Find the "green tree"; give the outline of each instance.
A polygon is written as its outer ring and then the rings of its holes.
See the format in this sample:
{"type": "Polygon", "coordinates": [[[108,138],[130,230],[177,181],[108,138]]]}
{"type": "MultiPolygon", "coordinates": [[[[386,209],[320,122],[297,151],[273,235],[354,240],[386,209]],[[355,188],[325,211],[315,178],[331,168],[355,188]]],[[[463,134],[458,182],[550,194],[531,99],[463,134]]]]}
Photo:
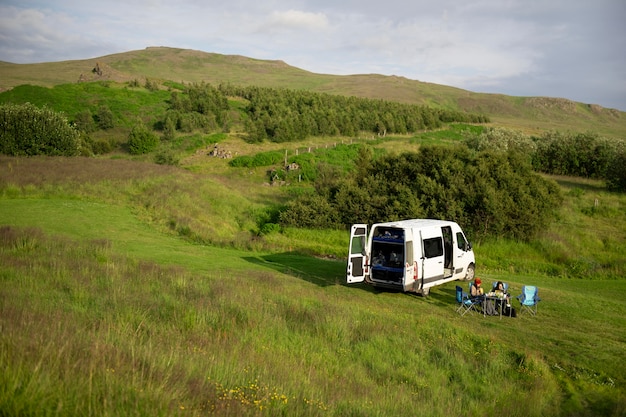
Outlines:
{"type": "Polygon", "coordinates": [[[606,174],[608,188],[615,191],[626,192],[626,149],[623,149],[617,153],[607,169],[607,176],[606,174]]]}
{"type": "Polygon", "coordinates": [[[130,153],[135,155],[144,154],[155,150],[159,143],[159,138],[153,133],[148,130],[144,124],[140,122],[134,125],[129,134],[127,144],[130,153]]]}
{"type": "Polygon", "coordinates": [[[39,108],[29,103],[20,105],[8,104],[0,106],[0,153],[17,156],[26,155],[76,156],[80,154],[82,141],[79,131],[69,124],[65,116],[46,107],[39,108]]]}
{"type": "Polygon", "coordinates": [[[97,127],[92,114],[90,110],[86,109],[76,114],[74,122],[77,128],[82,131],[86,133],[91,133],[95,131],[97,127]]]}
{"type": "Polygon", "coordinates": [[[99,129],[105,130],[110,129],[114,127],[114,117],[112,112],[109,107],[105,105],[101,105],[98,109],[96,116],[97,125],[99,129]]]}
{"type": "MultiPolygon", "coordinates": [[[[418,217],[452,219],[459,223],[476,238],[488,236],[503,236],[515,239],[528,240],[545,227],[554,215],[561,200],[557,185],[532,171],[529,158],[520,152],[508,152],[496,151],[476,152],[466,147],[423,146],[420,151],[398,155],[389,155],[373,160],[364,149],[357,157],[357,167],[347,177],[330,182],[325,174],[318,177],[325,182],[316,186],[318,207],[319,199],[325,200],[324,209],[334,213],[333,217],[315,216],[315,224],[319,227],[333,227],[331,223],[322,226],[321,221],[337,222],[347,228],[352,223],[369,223],[418,217]]],[[[297,199],[285,208],[280,221],[289,221],[291,225],[307,224],[308,220],[299,216],[314,216],[304,208],[314,200],[307,196],[303,202],[297,199]]]]}

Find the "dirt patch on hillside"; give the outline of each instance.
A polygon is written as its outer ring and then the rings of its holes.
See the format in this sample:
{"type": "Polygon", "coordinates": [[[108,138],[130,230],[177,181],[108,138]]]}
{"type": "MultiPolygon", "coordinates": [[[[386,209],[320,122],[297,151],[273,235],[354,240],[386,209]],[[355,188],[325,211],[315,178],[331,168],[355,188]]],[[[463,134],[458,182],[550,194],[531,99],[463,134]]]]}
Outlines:
{"type": "Polygon", "coordinates": [[[124,160],[102,159],[79,157],[16,157],[0,156],[0,185],[5,186],[9,185],[20,186],[68,183],[94,183],[107,180],[111,181],[126,180],[137,180],[167,175],[193,175],[187,171],[176,167],[143,162],[124,160]]]}

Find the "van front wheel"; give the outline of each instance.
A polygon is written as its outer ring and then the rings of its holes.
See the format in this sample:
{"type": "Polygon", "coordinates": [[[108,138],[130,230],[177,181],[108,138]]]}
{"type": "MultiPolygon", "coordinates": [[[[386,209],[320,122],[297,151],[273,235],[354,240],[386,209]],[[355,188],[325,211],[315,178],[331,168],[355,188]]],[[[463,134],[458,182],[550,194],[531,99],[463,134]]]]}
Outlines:
{"type": "Polygon", "coordinates": [[[470,264],[467,269],[465,278],[467,281],[471,281],[474,279],[475,275],[475,268],[474,264],[470,264]]]}

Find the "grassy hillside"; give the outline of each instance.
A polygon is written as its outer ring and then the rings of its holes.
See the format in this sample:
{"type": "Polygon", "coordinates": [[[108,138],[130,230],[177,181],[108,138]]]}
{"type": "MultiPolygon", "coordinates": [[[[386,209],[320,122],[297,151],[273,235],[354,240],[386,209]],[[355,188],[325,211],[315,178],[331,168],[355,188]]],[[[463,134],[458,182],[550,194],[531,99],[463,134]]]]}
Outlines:
{"type": "Polygon", "coordinates": [[[146,49],[81,60],[32,64],[16,64],[0,62],[0,89],[7,89],[23,84],[35,84],[49,87],[64,83],[74,83],[79,81],[106,80],[121,82],[150,79],[157,81],[227,83],[309,90],[313,91],[372,98],[379,98],[406,103],[425,104],[470,112],[487,114],[496,125],[522,129],[528,132],[536,132],[549,129],[572,131],[593,131],[604,135],[624,138],[626,131],[626,113],[591,104],[577,103],[566,99],[539,97],[514,97],[502,95],[476,93],[456,88],[413,80],[395,76],[383,76],[374,74],[342,76],[311,73],[288,65],[281,61],[266,61],[237,56],[217,54],[191,50],[160,47],[152,47],[146,49]],[[102,70],[101,76],[93,72],[96,65],[102,70]]]}
{"type": "MultiPolygon", "coordinates": [[[[214,145],[235,155],[306,152],[342,167],[349,165],[347,143],[359,140],[379,152],[415,151],[424,143],[456,143],[468,126],[452,126],[405,137],[348,138],[322,137],[287,143],[246,143],[236,132],[179,134],[164,146],[180,160],[177,166],[153,164],[153,155],[131,157],[123,151],[96,158],[0,157],[0,369],[0,415],[215,415],[390,416],[506,415],[511,416],[617,416],[626,415],[625,308],[626,195],[607,192],[601,181],[551,176],[566,197],[557,217],[534,241],[523,243],[502,239],[474,242],[479,274],[487,284],[499,279],[510,283],[514,297],[525,284],[539,285],[541,300],[536,318],[524,313],[514,319],[456,314],[455,285],[468,286],[462,281],[436,287],[427,298],[345,284],[346,230],[261,229],[276,208],[308,187],[294,179],[270,186],[267,167],[232,167],[229,160],[208,156],[214,145]]],[[[285,64],[171,48],[152,48],[89,60],[27,65],[0,63],[0,80],[4,89],[26,83],[43,86],[20,87],[4,93],[1,99],[47,104],[68,114],[105,104],[114,112],[116,129],[96,133],[119,143],[126,141],[127,128],[139,117],[150,124],[165,107],[166,84],[197,81],[245,83],[376,97],[486,112],[496,124],[535,132],[543,129],[590,130],[609,136],[624,137],[623,113],[556,99],[485,95],[394,77],[367,75],[340,77],[308,73],[285,64]],[[128,81],[159,80],[160,92],[127,85],[128,81]],[[100,83],[76,83],[79,76],[100,83]],[[98,61],[102,76],[90,71],[98,61]]]]}
{"type": "MultiPolygon", "coordinates": [[[[594,277],[594,264],[612,262],[623,274],[626,236],[625,196],[605,192],[600,182],[556,177],[567,198],[558,220],[536,241],[525,245],[513,241],[474,242],[481,276],[487,283],[499,279],[509,282],[515,296],[526,283],[540,286],[539,316],[504,319],[474,315],[461,317],[455,312],[454,283],[434,289],[427,298],[346,285],[344,257],[348,237],[345,232],[287,230],[256,237],[256,220],[269,205],[288,197],[288,187],[263,187],[264,172],[229,167],[226,161],[200,153],[186,159],[182,168],[121,159],[67,158],[0,158],[0,258],[4,267],[0,273],[1,347],[0,408],[8,415],[39,415],[53,408],[60,415],[180,414],[257,415],[416,415],[491,415],[502,412],[512,416],[571,415],[621,415],[626,409],[626,370],[621,359],[626,343],[623,337],[625,280],[594,277]],[[188,230],[199,226],[210,228],[218,246],[194,243],[188,230]],[[570,268],[587,268],[581,279],[566,278],[570,268]],[[305,252],[332,255],[312,257],[305,252]]],[[[220,142],[224,147],[237,146],[233,138],[220,142]]]]}

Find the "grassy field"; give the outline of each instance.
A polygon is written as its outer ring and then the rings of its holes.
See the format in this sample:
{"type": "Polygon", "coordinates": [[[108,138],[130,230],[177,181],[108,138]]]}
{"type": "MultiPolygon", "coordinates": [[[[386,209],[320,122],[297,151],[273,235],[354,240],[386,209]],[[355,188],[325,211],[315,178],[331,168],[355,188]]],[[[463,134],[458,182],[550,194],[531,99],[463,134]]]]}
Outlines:
{"type": "MultiPolygon", "coordinates": [[[[473,314],[462,317],[456,312],[455,286],[468,283],[455,282],[434,288],[427,298],[345,283],[347,231],[262,228],[277,207],[311,186],[292,178],[283,185],[270,185],[267,166],[233,168],[228,160],[207,156],[214,144],[234,155],[251,156],[272,152],[327,162],[346,171],[354,154],[353,143],[366,143],[376,154],[418,150],[423,144],[452,144],[464,139],[462,130],[481,128],[458,125],[409,137],[308,138],[289,144],[248,144],[238,136],[237,126],[228,134],[180,134],[165,146],[181,160],[178,166],[156,165],[152,155],[131,157],[120,149],[99,158],[0,157],[0,370],[0,416],[152,416],[156,415],[439,416],[461,415],[554,416],[626,416],[626,304],[626,195],[607,192],[600,181],[552,176],[566,197],[556,220],[531,243],[498,239],[474,242],[478,275],[487,283],[504,279],[516,296],[524,285],[538,285],[542,300],[536,318],[527,314],[502,319],[473,314]]],[[[585,131],[624,138],[624,114],[565,100],[485,95],[393,77],[366,75],[338,77],[308,73],[282,63],[169,48],[150,48],[91,60],[21,65],[0,63],[0,89],[29,83],[56,88],[20,87],[2,94],[2,100],[46,104],[69,115],[106,104],[115,115],[115,129],[94,133],[95,138],[122,143],[136,117],[152,124],[166,108],[167,84],[204,81],[293,88],[427,104],[490,114],[494,125],[521,129],[528,133],[557,129],[585,131]],[[126,81],[149,79],[162,84],[159,92],[128,86],[126,81]],[[97,60],[105,75],[100,78],[90,72],[97,60]],[[97,83],[76,83],[80,75],[97,83]]]]}
{"type": "MultiPolygon", "coordinates": [[[[193,153],[178,168],[122,159],[68,158],[0,158],[0,327],[0,409],[3,415],[329,415],[378,416],[401,415],[619,416],[626,413],[626,367],[622,358],[626,343],[624,259],[626,220],[626,196],[605,192],[600,182],[556,177],[567,198],[558,220],[533,243],[503,241],[475,242],[479,274],[487,283],[500,279],[509,282],[515,296],[524,284],[539,285],[541,300],[536,318],[524,313],[514,319],[469,315],[461,317],[455,312],[454,282],[435,288],[427,298],[345,284],[345,254],[348,237],[345,232],[287,230],[257,237],[257,218],[268,206],[289,197],[289,187],[264,187],[264,171],[230,168],[226,161],[193,153]]],[[[428,136],[405,141],[390,138],[396,149],[437,138],[428,136]]],[[[219,144],[246,150],[246,145],[229,138],[219,144]]]]}

